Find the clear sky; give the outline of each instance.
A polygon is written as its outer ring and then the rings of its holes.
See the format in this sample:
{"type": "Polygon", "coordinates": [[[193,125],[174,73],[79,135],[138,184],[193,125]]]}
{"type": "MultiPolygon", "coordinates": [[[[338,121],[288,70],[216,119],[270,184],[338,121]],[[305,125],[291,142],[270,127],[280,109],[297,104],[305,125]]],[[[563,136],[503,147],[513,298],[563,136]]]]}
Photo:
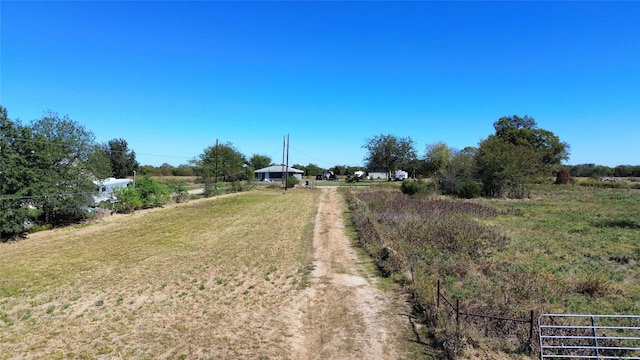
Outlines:
{"type": "Polygon", "coordinates": [[[569,164],[593,163],[611,166],[640,163],[640,2],[236,2],[108,1],[0,1],[0,104],[8,109],[9,117],[28,123],[48,109],[68,116],[94,133],[98,142],[124,137],[142,165],[184,164],[217,141],[230,142],[247,157],[255,154],[268,155],[277,163],[281,162],[283,137],[290,134],[290,164],[314,163],[321,167],[363,164],[366,139],[383,133],[412,138],[421,157],[427,144],[442,141],[457,149],[475,145],[494,132],[493,123],[502,116],[531,115],[541,128],[552,131],[571,146],[569,164]]]}

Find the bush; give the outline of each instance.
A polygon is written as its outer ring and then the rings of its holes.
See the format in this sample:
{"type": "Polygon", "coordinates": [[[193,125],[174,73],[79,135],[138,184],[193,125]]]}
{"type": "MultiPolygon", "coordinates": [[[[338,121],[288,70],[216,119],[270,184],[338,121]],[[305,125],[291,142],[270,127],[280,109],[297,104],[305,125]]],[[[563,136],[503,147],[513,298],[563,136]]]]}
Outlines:
{"type": "Polygon", "coordinates": [[[135,188],[139,194],[140,199],[142,202],[142,207],[146,208],[157,207],[161,206],[171,200],[171,192],[168,186],[164,185],[153,179],[152,179],[150,175],[145,175],[142,179],[135,183],[135,188]]]}
{"type": "Polygon", "coordinates": [[[592,178],[588,178],[578,184],[581,186],[589,187],[604,188],[618,188],[622,187],[622,184],[618,182],[608,181],[601,181],[597,179],[592,178]]]}
{"type": "Polygon", "coordinates": [[[113,190],[116,199],[113,204],[113,208],[116,212],[121,213],[132,213],[136,209],[141,208],[143,203],[140,198],[140,194],[135,188],[131,186],[125,187],[118,187],[113,190]]]}
{"type": "Polygon", "coordinates": [[[567,168],[563,168],[557,173],[555,184],[568,184],[572,183],[571,176],[568,169],[567,168]]]}
{"type": "Polygon", "coordinates": [[[182,182],[173,182],[167,184],[173,200],[177,203],[181,203],[187,201],[189,198],[189,194],[184,183],[182,182]]]}
{"type": "Polygon", "coordinates": [[[435,190],[433,184],[429,184],[422,179],[416,180],[411,180],[407,179],[402,182],[401,187],[401,191],[405,194],[409,195],[422,194],[427,194],[434,190],[435,190]]]}
{"type": "Polygon", "coordinates": [[[161,206],[171,200],[171,191],[168,186],[162,184],[152,179],[149,175],[145,175],[142,179],[136,182],[135,186],[129,185],[126,187],[121,187],[114,189],[114,193],[116,200],[113,206],[115,211],[121,213],[130,213],[141,208],[149,208],[161,206]]]}
{"type": "Polygon", "coordinates": [[[295,187],[295,185],[299,184],[299,180],[297,177],[293,176],[289,176],[288,181],[287,179],[287,184],[289,188],[291,188],[295,187]]]}
{"type": "Polygon", "coordinates": [[[361,180],[360,177],[353,175],[355,176],[349,175],[347,175],[345,181],[347,183],[356,183],[360,181],[361,180]]]}
{"type": "Polygon", "coordinates": [[[481,187],[480,186],[477,182],[473,181],[467,181],[461,188],[458,194],[459,197],[468,199],[475,198],[480,196],[481,187]]]}

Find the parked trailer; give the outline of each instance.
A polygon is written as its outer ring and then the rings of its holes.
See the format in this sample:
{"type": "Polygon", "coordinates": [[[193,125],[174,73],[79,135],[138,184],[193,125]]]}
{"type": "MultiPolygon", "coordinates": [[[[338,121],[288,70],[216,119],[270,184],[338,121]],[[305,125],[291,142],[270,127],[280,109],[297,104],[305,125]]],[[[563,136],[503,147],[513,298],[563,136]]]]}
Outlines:
{"type": "Polygon", "coordinates": [[[397,181],[402,181],[408,179],[408,174],[406,171],[398,170],[395,173],[394,179],[397,181]]]}

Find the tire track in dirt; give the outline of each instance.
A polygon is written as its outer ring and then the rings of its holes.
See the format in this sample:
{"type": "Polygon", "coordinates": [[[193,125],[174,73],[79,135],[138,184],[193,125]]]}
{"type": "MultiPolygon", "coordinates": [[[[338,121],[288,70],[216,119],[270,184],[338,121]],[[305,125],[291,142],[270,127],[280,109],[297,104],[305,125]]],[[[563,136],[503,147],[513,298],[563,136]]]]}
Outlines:
{"type": "Polygon", "coordinates": [[[293,348],[292,359],[397,359],[406,357],[397,346],[400,341],[408,341],[402,334],[406,334],[407,327],[406,319],[399,314],[408,312],[408,305],[395,296],[383,292],[375,287],[375,278],[363,277],[363,269],[345,231],[343,216],[345,204],[335,188],[322,188],[314,227],[314,268],[309,288],[306,289],[296,307],[297,317],[292,336],[293,348]]]}

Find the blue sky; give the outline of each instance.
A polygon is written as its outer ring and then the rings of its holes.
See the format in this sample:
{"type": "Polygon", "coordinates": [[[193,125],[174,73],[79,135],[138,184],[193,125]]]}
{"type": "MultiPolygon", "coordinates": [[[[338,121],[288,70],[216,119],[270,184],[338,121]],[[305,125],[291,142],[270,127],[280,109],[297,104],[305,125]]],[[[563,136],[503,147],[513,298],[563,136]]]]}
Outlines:
{"type": "Polygon", "coordinates": [[[283,136],[290,134],[290,163],[314,163],[322,167],[363,164],[366,139],[383,133],[412,138],[421,157],[427,144],[442,141],[457,149],[475,145],[494,132],[493,123],[502,116],[528,115],[536,119],[539,127],[550,130],[571,146],[569,164],[593,163],[605,165],[640,164],[640,2],[257,2],[47,1],[43,2],[1,1],[0,6],[0,104],[8,109],[9,117],[27,123],[49,109],[68,116],[93,132],[100,143],[115,138],[125,138],[141,164],[184,164],[218,141],[232,143],[243,155],[266,154],[278,163],[282,158],[283,136]]]}

